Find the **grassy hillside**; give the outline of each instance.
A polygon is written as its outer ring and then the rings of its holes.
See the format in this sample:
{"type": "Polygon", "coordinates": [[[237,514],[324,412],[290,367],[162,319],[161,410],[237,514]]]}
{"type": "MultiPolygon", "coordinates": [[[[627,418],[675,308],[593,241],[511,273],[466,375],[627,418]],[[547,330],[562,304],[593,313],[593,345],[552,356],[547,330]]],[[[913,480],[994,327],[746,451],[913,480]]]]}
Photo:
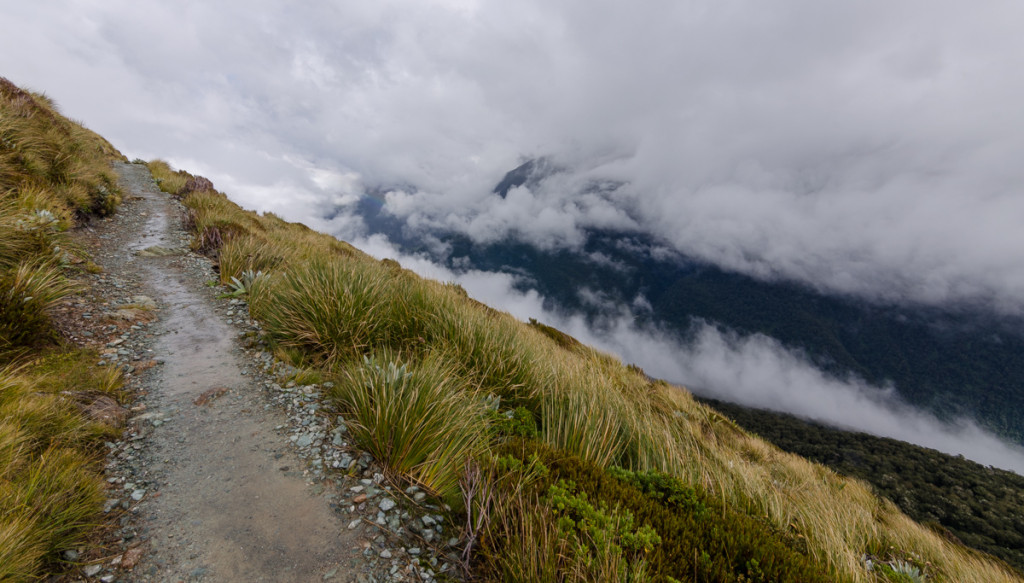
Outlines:
{"type": "Polygon", "coordinates": [[[91,216],[112,212],[120,200],[109,162],[121,155],[101,137],[60,115],[47,97],[24,91],[0,76],[0,581],[31,581],[58,567],[60,552],[79,544],[99,521],[102,492],[102,438],[111,435],[113,428],[87,419],[79,411],[102,396],[117,395],[121,380],[116,370],[95,368],[96,354],[62,344],[50,318],[51,308],[77,291],[68,276],[84,265],[83,255],[70,247],[63,232],[91,216]]]}
{"type": "Polygon", "coordinates": [[[784,414],[747,408],[733,404],[709,400],[709,404],[744,427],[783,449],[823,464],[843,474],[864,480],[916,520],[948,531],[969,546],[991,553],[1007,561],[1020,572],[1024,572],[1024,476],[990,467],[986,467],[966,459],[892,439],[834,429],[784,414]]]}
{"type": "Polygon", "coordinates": [[[279,356],[334,382],[332,401],[361,446],[375,454],[394,475],[435,493],[463,515],[467,561],[482,580],[523,581],[1019,581],[1009,569],[916,523],[864,484],[777,448],[741,430],[734,422],[697,402],[685,390],[657,381],[546,326],[525,324],[470,299],[459,286],[423,279],[390,260],[378,261],[344,243],[273,216],[247,212],[185,173],[156,162],[150,166],[164,190],[184,196],[195,246],[218,260],[222,279],[248,295],[251,311],[279,356]]]}

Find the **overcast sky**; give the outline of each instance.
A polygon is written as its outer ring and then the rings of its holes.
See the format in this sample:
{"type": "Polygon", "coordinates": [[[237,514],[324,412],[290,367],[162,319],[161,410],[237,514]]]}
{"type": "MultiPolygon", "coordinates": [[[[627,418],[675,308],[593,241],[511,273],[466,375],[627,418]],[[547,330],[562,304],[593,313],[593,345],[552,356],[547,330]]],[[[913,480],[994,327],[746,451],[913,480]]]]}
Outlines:
{"type": "MultiPolygon", "coordinates": [[[[800,280],[819,287],[896,301],[969,301],[1016,313],[1024,312],[1024,163],[1024,35],[1024,4],[1008,0],[974,3],[929,0],[834,3],[814,0],[661,2],[478,2],[471,0],[296,3],[270,0],[158,3],[135,0],[4,2],[0,12],[0,74],[54,96],[68,113],[107,136],[130,156],[160,156],[205,175],[246,205],[308,219],[360,195],[365,187],[383,185],[404,189],[389,196],[394,210],[419,225],[446,225],[486,239],[528,223],[524,236],[546,245],[579,245],[579,230],[594,225],[640,228],[662,235],[684,252],[748,273],[800,280]],[[524,157],[548,154],[571,170],[552,184],[503,200],[483,195],[524,157]],[[574,187],[597,177],[629,182],[610,197],[581,200],[574,187]]],[[[352,236],[352,223],[340,220],[337,230],[352,236]]]]}
{"type": "MultiPolygon", "coordinates": [[[[360,221],[344,213],[370,188],[387,187],[387,208],[416,226],[454,228],[483,241],[513,233],[542,246],[580,246],[585,228],[597,226],[650,231],[684,253],[762,277],[782,277],[871,299],[936,304],[965,301],[1007,313],[1024,314],[1024,106],[1024,3],[1006,0],[971,3],[936,0],[831,2],[817,0],[604,2],[592,0],[488,2],[469,0],[296,3],[281,1],[0,0],[0,75],[54,97],[65,113],[101,133],[130,157],[159,158],[210,178],[236,201],[365,242],[360,221]],[[548,156],[565,171],[533,187],[516,189],[505,200],[488,193],[507,171],[534,156],[548,156]],[[595,179],[624,184],[601,195],[580,193],[595,179]]],[[[691,351],[737,349],[755,361],[780,347],[735,340],[716,345],[712,334],[691,351]]],[[[716,376],[692,360],[685,373],[708,382],[716,376]]],[[[505,288],[488,299],[531,306],[505,288]]]]}

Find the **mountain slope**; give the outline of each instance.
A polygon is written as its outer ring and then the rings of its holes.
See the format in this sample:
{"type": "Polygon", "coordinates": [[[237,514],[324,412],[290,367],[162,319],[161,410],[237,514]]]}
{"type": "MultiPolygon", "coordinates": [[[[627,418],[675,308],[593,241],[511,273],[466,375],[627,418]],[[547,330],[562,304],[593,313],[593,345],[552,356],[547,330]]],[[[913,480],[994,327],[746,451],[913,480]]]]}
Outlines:
{"type": "Polygon", "coordinates": [[[528,326],[468,298],[458,286],[422,279],[391,260],[377,261],[338,241],[276,218],[243,211],[217,192],[188,194],[196,245],[219,258],[222,280],[263,272],[248,288],[253,316],[262,322],[267,340],[292,361],[335,379],[337,406],[358,441],[396,474],[440,495],[472,519],[463,533],[479,576],[501,580],[668,578],[731,581],[738,579],[875,581],[900,580],[896,570],[924,572],[930,580],[1016,581],[1012,572],[909,520],[887,501],[874,497],[865,485],[778,450],[696,401],[683,389],[651,380],[642,373],[542,325],[528,326]],[[663,561],[656,549],[672,549],[663,561]]]}
{"type": "MultiPolygon", "coordinates": [[[[682,388],[651,380],[643,373],[545,326],[525,324],[473,300],[458,286],[424,279],[389,260],[379,261],[338,240],[273,216],[247,212],[210,187],[184,195],[193,247],[218,261],[221,283],[235,283],[272,350],[329,392],[326,416],[341,419],[350,438],[384,465],[387,479],[437,498],[452,508],[442,523],[466,525],[444,533],[455,537],[473,574],[482,580],[555,581],[905,581],[908,577],[936,581],[997,582],[1022,580],[1003,565],[915,523],[863,484],[771,446],[699,402],[682,388]]],[[[16,528],[25,523],[23,499],[10,497],[26,474],[7,464],[0,473],[2,552],[31,547],[30,570],[13,574],[14,580],[35,578],[68,542],[39,543],[16,528]]],[[[42,386],[25,384],[21,390],[2,392],[3,453],[52,453],[43,440],[23,449],[19,432],[31,430],[40,416],[23,415],[26,404],[40,402],[42,386]]],[[[84,487],[51,479],[50,501],[66,502],[84,490],[83,515],[99,511],[99,463],[67,464],[68,457],[43,455],[51,468],[81,471],[84,487]]],[[[68,432],[43,436],[62,451],[92,451],[97,435],[68,432]]],[[[162,187],[175,194],[195,177],[152,164],[162,187]]],[[[53,231],[30,232],[42,236],[41,252],[55,256],[53,231]]],[[[26,515],[53,530],[53,515],[26,515]]],[[[79,538],[89,521],[73,524],[79,538]]],[[[100,197],[99,210],[115,203],[100,197]]],[[[46,402],[69,405],[51,396],[46,402]]],[[[37,337],[40,347],[53,340],[37,337]]]]}

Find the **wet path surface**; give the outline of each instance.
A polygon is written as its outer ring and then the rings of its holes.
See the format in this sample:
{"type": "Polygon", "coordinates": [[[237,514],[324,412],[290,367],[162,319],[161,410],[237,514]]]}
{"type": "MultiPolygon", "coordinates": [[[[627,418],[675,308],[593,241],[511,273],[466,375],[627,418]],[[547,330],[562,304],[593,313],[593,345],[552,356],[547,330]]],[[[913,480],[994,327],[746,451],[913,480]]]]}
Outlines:
{"type": "Polygon", "coordinates": [[[150,551],[134,570],[136,581],[298,582],[319,581],[326,577],[348,582],[345,570],[359,554],[358,544],[322,497],[316,495],[297,471],[287,471],[304,465],[274,428],[285,422],[282,415],[265,404],[238,355],[237,330],[226,323],[214,307],[200,275],[188,269],[181,253],[151,257],[138,252],[151,247],[180,248],[183,242],[177,203],[157,190],[145,166],[125,164],[118,167],[125,193],[133,196],[147,218],[141,231],[121,237],[116,254],[132,264],[159,305],[157,335],[152,350],[161,365],[153,373],[148,406],[165,420],[150,434],[150,454],[159,489],[149,492],[146,509],[150,551]]]}

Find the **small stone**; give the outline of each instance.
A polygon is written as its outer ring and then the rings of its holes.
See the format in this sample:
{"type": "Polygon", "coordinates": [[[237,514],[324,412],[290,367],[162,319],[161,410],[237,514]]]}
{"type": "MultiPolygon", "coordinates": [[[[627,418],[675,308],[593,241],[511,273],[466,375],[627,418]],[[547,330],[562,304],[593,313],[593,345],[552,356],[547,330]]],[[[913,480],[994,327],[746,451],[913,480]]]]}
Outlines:
{"type": "Polygon", "coordinates": [[[383,549],[379,554],[380,558],[388,559],[392,557],[392,553],[387,549],[383,549]]]}
{"type": "Polygon", "coordinates": [[[296,446],[302,448],[307,447],[311,445],[313,440],[313,436],[307,433],[300,436],[296,441],[296,446]]]}
{"type": "Polygon", "coordinates": [[[139,561],[143,555],[143,550],[139,546],[128,550],[122,555],[121,566],[125,569],[132,569],[139,561]]]}
{"type": "Polygon", "coordinates": [[[136,501],[140,501],[144,497],[146,493],[146,489],[137,489],[132,492],[131,498],[136,501]]]}
{"type": "Polygon", "coordinates": [[[408,554],[412,556],[419,556],[422,552],[420,548],[418,547],[414,547],[407,549],[408,554]]]}
{"type": "Polygon", "coordinates": [[[355,519],[350,522],[347,527],[349,530],[353,530],[357,527],[358,527],[361,522],[361,519],[355,519]]]}
{"type": "Polygon", "coordinates": [[[336,567],[328,571],[323,575],[323,579],[326,580],[333,578],[337,574],[338,570],[338,568],[336,567]]]}
{"type": "Polygon", "coordinates": [[[384,498],[378,503],[378,507],[385,512],[392,510],[396,506],[396,502],[388,498],[384,498]]]}
{"type": "Polygon", "coordinates": [[[102,565],[89,565],[83,568],[83,573],[88,577],[93,577],[99,573],[102,569],[102,565]]]}
{"type": "Polygon", "coordinates": [[[352,501],[355,504],[359,504],[366,501],[368,497],[365,493],[360,493],[353,498],[352,501]]]}
{"type": "Polygon", "coordinates": [[[79,557],[78,550],[70,549],[63,551],[62,555],[65,560],[71,562],[77,561],[79,557]]]}

